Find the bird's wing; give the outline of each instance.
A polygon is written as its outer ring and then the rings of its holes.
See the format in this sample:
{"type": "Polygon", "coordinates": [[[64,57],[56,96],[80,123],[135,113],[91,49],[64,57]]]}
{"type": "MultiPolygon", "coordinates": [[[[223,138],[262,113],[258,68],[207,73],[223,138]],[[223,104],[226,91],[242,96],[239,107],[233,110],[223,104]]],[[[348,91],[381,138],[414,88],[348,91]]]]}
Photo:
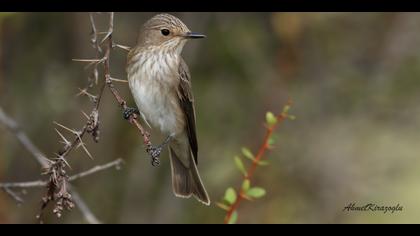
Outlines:
{"type": "Polygon", "coordinates": [[[190,76],[189,70],[187,65],[183,59],[182,59],[178,70],[179,74],[180,81],[178,89],[178,95],[181,108],[185,116],[185,119],[188,136],[189,141],[196,165],[198,163],[197,156],[198,152],[198,148],[196,132],[195,117],[194,99],[193,97],[190,76]]]}

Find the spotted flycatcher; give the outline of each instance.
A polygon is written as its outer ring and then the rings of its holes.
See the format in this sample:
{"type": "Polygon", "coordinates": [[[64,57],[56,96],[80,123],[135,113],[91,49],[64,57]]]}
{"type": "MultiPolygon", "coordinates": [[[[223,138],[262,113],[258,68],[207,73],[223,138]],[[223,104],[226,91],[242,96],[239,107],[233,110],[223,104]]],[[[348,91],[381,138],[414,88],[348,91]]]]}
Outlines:
{"type": "Polygon", "coordinates": [[[192,92],[190,74],[187,66],[181,56],[182,49],[189,39],[205,38],[202,34],[192,33],[180,19],[168,14],[159,14],[147,21],[142,27],[137,44],[128,54],[127,71],[129,86],[140,114],[146,123],[160,129],[161,132],[168,136],[164,144],[168,144],[172,173],[172,184],[174,194],[178,197],[188,198],[193,195],[202,203],[209,205],[210,200],[201,180],[197,167],[198,149],[195,122],[195,115],[194,100],[192,92]]]}

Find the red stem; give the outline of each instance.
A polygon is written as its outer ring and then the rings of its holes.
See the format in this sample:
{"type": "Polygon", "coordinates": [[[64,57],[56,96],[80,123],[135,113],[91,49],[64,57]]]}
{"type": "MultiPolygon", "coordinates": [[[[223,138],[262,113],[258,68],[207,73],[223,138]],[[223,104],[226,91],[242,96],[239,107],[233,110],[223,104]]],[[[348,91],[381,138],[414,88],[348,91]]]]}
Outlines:
{"type": "MultiPolygon", "coordinates": [[[[263,140],[263,144],[261,145],[257,154],[252,164],[248,169],[245,176],[244,175],[244,180],[248,179],[250,182],[258,165],[258,163],[263,157],[265,153],[269,148],[269,140],[273,133],[280,123],[284,121],[287,117],[287,115],[283,113],[281,113],[281,114],[277,116],[277,122],[271,126],[267,126],[266,128],[266,132],[265,136],[263,140]]],[[[224,222],[226,224],[229,222],[232,216],[233,212],[235,212],[244,198],[245,193],[243,191],[241,187],[238,187],[239,193],[237,198],[235,202],[232,204],[227,212],[224,222]]]]}

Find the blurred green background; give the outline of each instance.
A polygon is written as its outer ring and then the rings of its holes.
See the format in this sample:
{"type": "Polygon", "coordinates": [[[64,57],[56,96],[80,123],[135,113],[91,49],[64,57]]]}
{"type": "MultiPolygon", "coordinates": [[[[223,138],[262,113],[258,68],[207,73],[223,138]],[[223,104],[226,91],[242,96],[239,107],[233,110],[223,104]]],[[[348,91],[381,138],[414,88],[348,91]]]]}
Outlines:
{"type": "MultiPolygon", "coordinates": [[[[276,148],[267,155],[270,165],[257,170],[254,183],[267,189],[266,197],[253,202],[243,202],[239,210],[239,223],[420,223],[419,155],[420,151],[420,49],[420,13],[174,13],[192,30],[206,34],[206,39],[187,43],[183,55],[190,67],[196,100],[199,149],[199,169],[212,201],[219,201],[227,187],[241,184],[240,175],[233,162],[233,156],[240,153],[240,147],[246,146],[254,150],[259,146],[264,133],[263,124],[266,111],[280,112],[289,97],[295,102],[290,112],[298,118],[294,121],[285,121],[276,134],[276,148]],[[393,214],[377,212],[343,212],[343,207],[353,202],[357,204],[402,205],[404,210],[393,214]]],[[[0,13],[0,106],[20,123],[23,129],[40,149],[51,157],[61,146],[52,121],[76,128],[83,125],[84,119],[79,110],[89,112],[91,105],[87,98],[74,97],[84,85],[88,74],[81,63],[73,62],[71,58],[91,58],[94,54],[89,42],[90,25],[87,13],[0,13]]],[[[96,145],[87,137],[86,142],[95,159],[91,160],[79,149],[68,157],[74,174],[121,157],[127,162],[120,171],[107,170],[74,182],[76,188],[100,220],[107,223],[222,223],[225,212],[213,205],[207,208],[196,201],[175,198],[172,193],[169,162],[165,151],[160,168],[152,167],[145,153],[138,133],[126,122],[110,93],[106,91],[101,106],[101,140],[96,145]]],[[[39,180],[40,167],[14,137],[0,125],[0,182],[39,180]]],[[[35,223],[44,189],[28,189],[24,196],[25,204],[18,206],[5,192],[0,192],[0,223],[35,223]]],[[[134,46],[140,25],[156,13],[115,13],[114,40],[119,44],[134,46]]],[[[126,51],[115,49],[112,55],[112,77],[125,79],[126,51]]],[[[45,221],[51,223],[86,223],[76,208],[59,219],[49,213],[45,221]]],[[[130,104],[134,104],[126,84],[117,84],[118,88],[130,104]]],[[[108,15],[102,14],[96,18],[104,26],[108,15]]],[[[153,141],[158,142],[163,138],[154,132],[153,141]]]]}

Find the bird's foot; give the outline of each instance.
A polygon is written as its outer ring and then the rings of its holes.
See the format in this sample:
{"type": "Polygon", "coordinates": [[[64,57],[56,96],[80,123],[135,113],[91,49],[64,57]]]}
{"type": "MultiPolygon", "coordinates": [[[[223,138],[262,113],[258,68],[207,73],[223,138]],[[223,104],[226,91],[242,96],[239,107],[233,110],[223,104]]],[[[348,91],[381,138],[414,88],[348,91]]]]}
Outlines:
{"type": "Polygon", "coordinates": [[[171,135],[169,135],[162,144],[159,145],[155,147],[152,147],[148,148],[147,152],[150,154],[152,160],[151,161],[152,166],[158,166],[160,163],[159,157],[161,153],[163,148],[170,142],[173,136],[171,135]]]}
{"type": "Polygon", "coordinates": [[[158,145],[160,146],[154,147],[150,147],[148,150],[148,152],[152,158],[158,158],[160,155],[162,151],[162,146],[158,145]]]}
{"type": "Polygon", "coordinates": [[[156,166],[155,167],[160,165],[160,161],[159,157],[162,151],[162,147],[160,146],[156,146],[158,147],[152,147],[148,149],[148,153],[150,154],[151,158],[151,162],[152,166],[156,166]]]}
{"type": "Polygon", "coordinates": [[[138,109],[130,107],[128,107],[124,109],[123,114],[124,119],[128,120],[129,119],[131,115],[135,114],[140,115],[140,113],[138,109]]]}

